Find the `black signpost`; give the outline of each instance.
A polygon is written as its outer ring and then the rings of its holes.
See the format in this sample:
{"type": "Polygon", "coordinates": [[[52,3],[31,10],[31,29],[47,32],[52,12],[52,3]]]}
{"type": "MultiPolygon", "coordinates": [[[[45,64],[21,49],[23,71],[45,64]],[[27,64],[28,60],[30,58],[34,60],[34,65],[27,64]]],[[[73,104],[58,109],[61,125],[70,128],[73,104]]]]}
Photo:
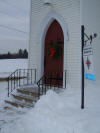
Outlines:
{"type": "Polygon", "coordinates": [[[81,91],[81,109],[84,109],[84,61],[83,56],[85,56],[87,54],[91,54],[92,53],[92,49],[90,46],[87,51],[86,47],[85,50],[84,48],[84,44],[86,46],[86,43],[89,41],[91,45],[93,39],[97,37],[97,33],[95,33],[92,35],[88,36],[85,32],[85,29],[83,24],[81,27],[81,41],[82,47],[81,51],[82,49],[81,53],[81,57],[82,63],[81,61],[82,65],[81,64],[82,68],[81,71],[82,69],[82,75],[81,80],[82,78],[81,84],[82,82],[81,91]],[[84,35],[87,39],[87,40],[84,39],[84,35]]]}
{"type": "Polygon", "coordinates": [[[83,55],[84,41],[84,26],[82,24],[81,29],[81,35],[82,49],[81,48],[82,52],[81,50],[82,55],[81,53],[82,63],[82,78],[81,76],[82,82],[81,95],[81,108],[84,109],[84,62],[83,55]]]}

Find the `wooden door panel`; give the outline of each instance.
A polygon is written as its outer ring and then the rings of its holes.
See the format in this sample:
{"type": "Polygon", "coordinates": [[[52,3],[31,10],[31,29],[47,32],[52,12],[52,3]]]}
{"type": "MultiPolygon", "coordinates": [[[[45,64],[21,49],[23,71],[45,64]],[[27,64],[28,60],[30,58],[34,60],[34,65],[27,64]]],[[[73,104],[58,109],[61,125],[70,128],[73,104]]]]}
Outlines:
{"type": "MultiPolygon", "coordinates": [[[[49,77],[51,76],[52,78],[56,78],[63,79],[63,58],[64,44],[63,46],[64,39],[63,32],[61,27],[59,23],[55,20],[56,21],[53,21],[48,30],[46,34],[45,41],[44,57],[44,74],[48,75],[49,77]],[[54,44],[56,45],[53,45],[54,44]],[[61,56],[58,56],[59,55],[61,56]]],[[[54,85],[56,85],[58,81],[56,80],[55,80],[51,83],[54,85]]],[[[62,80],[58,80],[60,81],[60,85],[62,85],[62,80]]]]}

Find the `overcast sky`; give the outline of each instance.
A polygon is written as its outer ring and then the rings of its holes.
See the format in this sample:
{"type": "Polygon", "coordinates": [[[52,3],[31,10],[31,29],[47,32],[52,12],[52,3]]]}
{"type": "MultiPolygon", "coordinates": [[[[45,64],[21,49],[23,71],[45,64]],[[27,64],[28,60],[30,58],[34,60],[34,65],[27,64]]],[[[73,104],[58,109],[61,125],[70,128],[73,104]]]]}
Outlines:
{"type": "Polygon", "coordinates": [[[15,52],[19,50],[17,49],[23,48],[21,49],[28,48],[28,44],[29,40],[28,38],[29,36],[28,32],[29,34],[29,20],[30,4],[30,0],[0,0],[0,53],[4,53],[9,51],[11,52],[15,52]]]}

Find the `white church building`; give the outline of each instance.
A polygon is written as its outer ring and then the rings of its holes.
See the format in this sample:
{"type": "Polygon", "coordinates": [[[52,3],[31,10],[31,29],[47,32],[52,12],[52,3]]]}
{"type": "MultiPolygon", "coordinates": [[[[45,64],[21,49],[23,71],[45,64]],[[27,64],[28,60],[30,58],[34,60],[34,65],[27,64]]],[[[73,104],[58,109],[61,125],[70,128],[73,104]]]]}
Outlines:
{"type": "Polygon", "coordinates": [[[49,75],[52,73],[52,78],[59,78],[60,82],[60,84],[64,89],[66,86],[66,84],[70,84],[72,88],[81,88],[82,66],[82,54],[81,49],[82,51],[81,34],[81,25],[84,25],[85,29],[85,32],[89,35],[96,32],[99,36],[97,38],[93,40],[94,59],[94,63],[95,73],[96,77],[99,77],[98,71],[100,66],[99,56],[100,40],[99,34],[100,32],[100,1],[98,0],[31,0],[30,22],[30,29],[29,50],[29,68],[32,69],[36,68],[36,80],[38,81],[42,76],[46,74],[49,75]]]}

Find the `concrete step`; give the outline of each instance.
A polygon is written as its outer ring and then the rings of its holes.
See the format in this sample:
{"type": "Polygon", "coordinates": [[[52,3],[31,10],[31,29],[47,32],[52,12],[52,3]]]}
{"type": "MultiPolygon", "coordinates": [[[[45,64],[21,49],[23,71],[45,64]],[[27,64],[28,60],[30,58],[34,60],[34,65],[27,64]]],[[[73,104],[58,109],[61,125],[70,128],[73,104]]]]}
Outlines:
{"type": "Polygon", "coordinates": [[[39,100],[34,97],[29,96],[25,95],[12,94],[13,97],[18,100],[23,101],[24,99],[25,102],[32,103],[38,101],[36,100],[39,100]]]}
{"type": "Polygon", "coordinates": [[[26,86],[20,86],[22,87],[15,89],[18,91],[12,92],[11,97],[8,98],[10,99],[6,99],[5,102],[16,107],[23,107],[21,108],[26,107],[33,107],[33,106],[35,103],[35,101],[36,103],[39,98],[38,97],[38,88],[33,86],[28,86],[24,85],[26,86]]]}
{"type": "Polygon", "coordinates": [[[23,103],[18,101],[15,101],[5,100],[6,103],[12,105],[16,107],[22,107],[22,108],[26,107],[27,108],[34,107],[34,105],[32,104],[23,103]]]}
{"type": "Polygon", "coordinates": [[[29,95],[34,97],[38,97],[38,91],[36,89],[36,91],[32,89],[17,89],[17,92],[23,94],[29,95]]]}

